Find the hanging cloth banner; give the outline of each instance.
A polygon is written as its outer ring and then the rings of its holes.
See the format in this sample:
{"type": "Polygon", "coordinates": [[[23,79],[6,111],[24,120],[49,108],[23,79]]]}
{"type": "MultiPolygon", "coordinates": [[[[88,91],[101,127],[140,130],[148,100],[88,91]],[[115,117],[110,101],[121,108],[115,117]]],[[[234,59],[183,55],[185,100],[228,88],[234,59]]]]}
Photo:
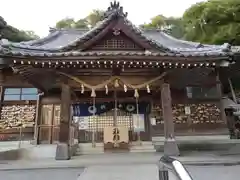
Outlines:
{"type": "MultiPolygon", "coordinates": [[[[107,112],[115,108],[115,106],[114,102],[108,102],[106,103],[96,103],[94,108],[93,103],[85,103],[77,104],[73,104],[73,116],[86,116],[99,115],[103,113],[107,112]]],[[[118,103],[117,108],[123,111],[125,111],[129,113],[137,113],[137,108],[136,103],[132,102],[126,102],[122,103],[118,103]]],[[[139,113],[142,114],[146,114],[150,113],[151,109],[150,107],[150,103],[144,102],[139,102],[139,113]]]]}
{"type": "MultiPolygon", "coordinates": [[[[121,109],[119,110],[125,111],[129,113],[136,114],[137,112],[137,107],[136,102],[125,102],[123,103],[118,103],[118,109],[121,109]]],[[[150,103],[144,102],[139,102],[138,105],[139,111],[138,109],[139,114],[146,114],[150,113],[150,103]]]]}
{"type": "Polygon", "coordinates": [[[87,103],[75,104],[73,106],[74,116],[87,116],[98,115],[106,112],[109,111],[114,108],[114,103],[112,102],[108,102],[110,103],[96,103],[95,106],[91,103],[87,103]]]}

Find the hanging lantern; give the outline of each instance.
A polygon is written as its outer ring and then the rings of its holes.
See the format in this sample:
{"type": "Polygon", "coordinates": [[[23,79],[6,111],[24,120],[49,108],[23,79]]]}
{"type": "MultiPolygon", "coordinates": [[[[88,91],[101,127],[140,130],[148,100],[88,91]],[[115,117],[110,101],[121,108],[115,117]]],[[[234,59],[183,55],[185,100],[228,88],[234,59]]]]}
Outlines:
{"type": "Polygon", "coordinates": [[[150,93],[150,88],[148,84],[146,88],[147,88],[147,93],[150,93]]]}
{"type": "Polygon", "coordinates": [[[85,85],[81,84],[81,94],[85,93],[84,92],[84,86],[85,85]]]}
{"type": "Polygon", "coordinates": [[[119,80],[117,78],[114,83],[114,87],[117,87],[115,88],[119,87],[119,80]]]}
{"type": "Polygon", "coordinates": [[[138,90],[136,89],[135,88],[134,97],[136,98],[140,97],[139,96],[138,90]]]}
{"type": "Polygon", "coordinates": [[[124,83],[124,92],[127,92],[127,87],[124,83]]]}
{"type": "Polygon", "coordinates": [[[108,87],[109,86],[105,85],[105,91],[107,95],[108,93],[108,87]]]}
{"type": "Polygon", "coordinates": [[[92,88],[91,97],[96,97],[96,94],[94,88],[93,90],[92,88]]]}

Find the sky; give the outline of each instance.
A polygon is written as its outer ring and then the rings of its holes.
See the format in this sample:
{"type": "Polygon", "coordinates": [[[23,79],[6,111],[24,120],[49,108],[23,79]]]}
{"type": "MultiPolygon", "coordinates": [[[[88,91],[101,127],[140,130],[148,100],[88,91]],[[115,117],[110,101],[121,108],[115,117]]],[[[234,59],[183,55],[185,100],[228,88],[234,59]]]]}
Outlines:
{"type": "MultiPolygon", "coordinates": [[[[112,0],[1,0],[1,7],[0,16],[2,16],[8,24],[22,30],[32,30],[38,35],[42,37],[47,35],[50,27],[54,27],[57,21],[67,17],[78,19],[86,17],[93,9],[97,9],[106,10],[112,0]]],[[[186,9],[197,2],[200,2],[204,0],[141,0],[143,1],[135,0],[119,0],[121,6],[123,6],[123,10],[128,13],[128,19],[137,25],[141,24],[145,22],[149,22],[151,18],[157,15],[161,14],[168,17],[171,16],[178,17],[182,15],[186,9]]]]}

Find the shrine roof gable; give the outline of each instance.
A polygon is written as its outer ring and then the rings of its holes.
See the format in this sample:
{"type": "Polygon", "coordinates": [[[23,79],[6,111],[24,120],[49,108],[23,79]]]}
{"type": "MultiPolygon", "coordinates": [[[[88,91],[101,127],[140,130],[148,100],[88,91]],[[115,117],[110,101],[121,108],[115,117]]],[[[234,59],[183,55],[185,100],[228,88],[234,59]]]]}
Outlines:
{"type": "MultiPolygon", "coordinates": [[[[220,55],[231,52],[231,47],[228,43],[221,45],[209,45],[177,39],[158,29],[147,30],[138,28],[127,19],[127,13],[123,13],[123,8],[115,0],[107,10],[102,21],[98,22],[96,26],[90,29],[51,29],[50,33],[47,37],[40,39],[31,41],[16,43],[10,42],[6,40],[1,40],[0,45],[3,53],[5,52],[15,54],[20,54],[34,56],[42,55],[53,56],[73,52],[82,52],[88,50],[94,49],[93,47],[100,43],[109,36],[109,33],[118,36],[118,33],[123,34],[128,40],[130,42],[140,50],[162,53],[181,54],[188,56],[209,55],[220,55]]],[[[121,51],[121,48],[117,48],[113,51],[121,51]]]]}

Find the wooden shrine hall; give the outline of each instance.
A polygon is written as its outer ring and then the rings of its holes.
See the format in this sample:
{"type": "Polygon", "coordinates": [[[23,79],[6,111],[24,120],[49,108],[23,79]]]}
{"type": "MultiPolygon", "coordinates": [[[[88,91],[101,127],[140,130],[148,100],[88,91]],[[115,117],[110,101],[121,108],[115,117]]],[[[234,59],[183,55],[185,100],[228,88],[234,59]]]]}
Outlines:
{"type": "Polygon", "coordinates": [[[40,39],[26,42],[14,43],[4,39],[1,40],[0,53],[1,71],[0,75],[1,91],[1,115],[0,128],[2,132],[13,131],[21,126],[26,134],[34,131],[34,138],[38,144],[49,143],[57,143],[56,159],[70,159],[69,148],[74,137],[78,139],[79,143],[104,143],[104,149],[128,149],[132,142],[151,141],[153,136],[165,136],[165,152],[177,156],[179,152],[175,139],[175,135],[227,134],[225,115],[221,101],[225,79],[221,80],[221,73],[234,64],[234,54],[231,50],[231,44],[215,45],[208,45],[176,39],[160,30],[154,29],[140,29],[134,25],[127,19],[127,14],[115,0],[106,11],[103,20],[90,29],[51,29],[47,37],[40,39]]]}

